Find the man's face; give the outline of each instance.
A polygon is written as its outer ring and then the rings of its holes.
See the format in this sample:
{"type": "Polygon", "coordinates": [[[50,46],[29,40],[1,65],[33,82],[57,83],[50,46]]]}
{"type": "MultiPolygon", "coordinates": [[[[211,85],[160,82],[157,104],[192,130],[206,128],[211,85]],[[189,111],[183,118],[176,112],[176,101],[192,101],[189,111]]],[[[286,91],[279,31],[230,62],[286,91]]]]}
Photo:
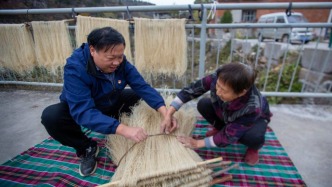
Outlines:
{"type": "Polygon", "coordinates": [[[93,59],[97,67],[104,73],[110,73],[114,72],[117,68],[122,62],[124,57],[124,52],[125,46],[122,44],[121,44],[114,46],[110,47],[107,51],[102,50],[104,49],[98,51],[97,53],[96,49],[92,46],[90,46],[90,52],[93,59]]]}

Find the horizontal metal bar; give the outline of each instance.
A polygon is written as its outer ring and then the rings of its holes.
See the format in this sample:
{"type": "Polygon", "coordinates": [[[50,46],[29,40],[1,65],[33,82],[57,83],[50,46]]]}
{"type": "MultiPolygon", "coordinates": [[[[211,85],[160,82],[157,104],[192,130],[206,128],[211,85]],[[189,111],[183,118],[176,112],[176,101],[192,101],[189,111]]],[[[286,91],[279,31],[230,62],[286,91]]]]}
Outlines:
{"type": "MultiPolygon", "coordinates": [[[[233,23],[231,24],[207,24],[206,27],[209,28],[213,29],[232,28],[317,28],[328,27],[328,28],[332,27],[332,23],[300,23],[284,24],[280,24],[274,23],[270,24],[266,23],[265,24],[259,23],[233,23]]],[[[187,23],[186,28],[199,28],[202,26],[199,24],[188,24],[187,23]]]]}
{"type": "Polygon", "coordinates": [[[17,81],[0,81],[0,86],[1,84],[4,85],[13,85],[30,86],[37,86],[54,87],[63,87],[63,83],[53,83],[37,82],[33,82],[17,81]]]}
{"type": "MultiPolygon", "coordinates": [[[[64,8],[60,8],[38,9],[4,9],[0,10],[0,15],[28,14],[54,14],[59,13],[59,14],[76,12],[74,13],[89,13],[112,12],[127,12],[127,6],[113,6],[111,7],[86,7],[64,8]]],[[[218,9],[280,9],[285,9],[289,7],[289,3],[225,3],[216,5],[212,4],[203,4],[204,8],[210,9],[215,6],[217,10],[218,9]]],[[[184,10],[188,10],[189,8],[188,4],[184,5],[162,5],[140,6],[128,6],[129,11],[134,12],[150,12],[163,11],[184,10]]],[[[332,9],[332,2],[319,2],[321,3],[313,2],[302,2],[300,3],[292,3],[292,9],[332,9]]],[[[201,10],[201,4],[191,4],[191,9],[196,10],[201,10]]]]}
{"type": "Polygon", "coordinates": [[[295,97],[312,98],[332,98],[332,93],[318,93],[300,92],[261,92],[263,95],[269,97],[269,96],[280,97],[295,97]]]}
{"type": "MultiPolygon", "coordinates": [[[[253,24],[243,23],[226,24],[222,24],[218,23],[220,24],[208,24],[207,23],[206,28],[215,29],[232,28],[236,29],[234,28],[332,28],[332,23],[305,23],[301,24],[297,23],[287,24],[260,24],[251,23],[253,24]]],[[[199,24],[186,24],[185,28],[188,29],[197,28],[201,28],[201,25],[199,24]]],[[[69,29],[74,29],[77,27],[75,26],[68,26],[69,29]]]]}
{"type": "MultiPolygon", "coordinates": [[[[263,95],[268,97],[272,96],[281,97],[296,97],[315,98],[332,98],[332,93],[311,93],[303,92],[305,93],[297,92],[262,92],[263,95]]],[[[0,85],[16,85],[35,86],[54,87],[61,87],[64,85],[61,83],[51,83],[33,82],[13,81],[0,81],[0,85]]],[[[166,90],[167,91],[171,93],[177,93],[182,89],[166,89],[156,88],[157,91],[162,92],[166,90]]],[[[209,91],[208,93],[205,94],[209,94],[209,91]]]]}

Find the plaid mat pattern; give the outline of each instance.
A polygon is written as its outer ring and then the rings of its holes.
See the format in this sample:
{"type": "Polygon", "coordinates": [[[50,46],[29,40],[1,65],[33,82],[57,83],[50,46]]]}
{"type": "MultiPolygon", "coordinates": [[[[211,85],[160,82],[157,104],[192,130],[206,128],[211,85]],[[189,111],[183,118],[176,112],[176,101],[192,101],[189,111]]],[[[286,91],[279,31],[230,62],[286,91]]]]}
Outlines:
{"type": "MultiPolygon", "coordinates": [[[[283,187],[287,186],[291,187],[298,186],[306,186],[296,168],[281,145],[271,128],[268,127],[265,137],[265,145],[260,149],[259,156],[260,160],[258,164],[253,167],[248,165],[243,162],[243,158],[246,150],[246,146],[239,144],[235,144],[222,148],[206,148],[195,150],[204,160],[222,156],[224,161],[232,161],[232,164],[239,163],[239,167],[231,170],[226,173],[232,174],[233,178],[232,181],[213,186],[244,186],[267,187],[283,187]]],[[[204,138],[206,132],[211,129],[208,128],[211,127],[207,121],[200,117],[199,116],[194,133],[194,138],[204,138]]]]}
{"type": "MultiPolygon", "coordinates": [[[[93,137],[101,148],[98,158],[98,167],[96,171],[93,175],[86,177],[81,177],[78,172],[79,160],[76,156],[74,149],[69,147],[63,146],[51,138],[47,139],[10,160],[0,166],[0,186],[55,186],[59,187],[64,186],[94,186],[109,182],[115,171],[116,167],[107,156],[109,151],[104,147],[105,140],[103,135],[91,132],[89,136],[93,137]]],[[[204,159],[210,159],[222,156],[224,160],[232,161],[232,164],[239,163],[239,167],[226,172],[233,175],[233,180],[222,184],[214,185],[215,186],[258,186],[263,187],[267,186],[271,187],[276,186],[306,186],[300,175],[285,151],[280,144],[272,130],[269,128],[266,134],[266,143],[260,151],[260,160],[259,164],[253,167],[247,165],[242,161],[246,148],[241,144],[230,145],[224,148],[200,149],[195,151],[204,159]]],[[[208,123],[199,116],[194,133],[194,138],[203,138],[209,127],[208,123]]]]}

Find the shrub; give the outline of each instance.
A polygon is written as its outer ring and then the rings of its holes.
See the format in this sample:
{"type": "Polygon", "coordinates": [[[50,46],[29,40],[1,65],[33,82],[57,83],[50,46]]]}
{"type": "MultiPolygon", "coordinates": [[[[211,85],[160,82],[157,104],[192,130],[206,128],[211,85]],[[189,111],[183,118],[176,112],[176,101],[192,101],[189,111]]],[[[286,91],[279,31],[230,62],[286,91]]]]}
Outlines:
{"type": "MultiPolygon", "coordinates": [[[[220,23],[224,23],[224,24],[228,23],[232,23],[233,21],[232,13],[228,10],[226,10],[220,20],[220,23]]],[[[229,32],[229,29],[225,29],[225,32],[229,32]]]]}
{"type": "MultiPolygon", "coordinates": [[[[297,64],[293,63],[286,63],[284,66],[283,70],[279,84],[279,87],[278,92],[288,92],[288,91],[293,74],[294,71],[296,71],[292,86],[290,92],[301,92],[301,88],[302,86],[300,82],[299,81],[299,74],[300,68],[295,69],[297,64]]],[[[280,65],[275,68],[269,73],[265,91],[269,92],[273,92],[276,91],[277,84],[280,70],[281,70],[281,65],[280,65]]],[[[271,97],[266,98],[268,99],[269,103],[273,104],[288,103],[295,103],[299,101],[294,98],[293,98],[271,97]]],[[[264,86],[266,76],[266,72],[261,72],[259,76],[258,85],[258,87],[262,90],[264,86]]]]}

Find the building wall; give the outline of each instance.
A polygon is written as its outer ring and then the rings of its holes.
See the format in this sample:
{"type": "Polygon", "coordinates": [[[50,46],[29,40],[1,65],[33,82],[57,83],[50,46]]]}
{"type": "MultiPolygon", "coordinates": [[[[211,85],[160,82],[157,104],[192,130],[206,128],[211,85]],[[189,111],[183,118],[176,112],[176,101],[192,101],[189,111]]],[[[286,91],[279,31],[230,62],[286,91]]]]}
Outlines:
{"type": "Polygon", "coordinates": [[[241,19],[242,11],[243,10],[231,10],[231,11],[233,18],[233,22],[241,22],[241,21],[242,17],[241,19]]]}
{"type": "MultiPolygon", "coordinates": [[[[309,22],[327,22],[330,13],[330,9],[293,9],[294,12],[300,12],[307,18],[309,22]]],[[[281,3],[286,1],[284,0],[259,0],[255,1],[245,0],[218,0],[219,4],[228,3],[276,3],[280,2],[281,3]]],[[[256,21],[261,15],[265,14],[277,12],[285,12],[285,9],[260,9],[256,11],[256,21]]],[[[223,15],[224,11],[225,10],[217,10],[216,14],[218,19],[223,15]]],[[[303,0],[292,0],[293,3],[298,2],[303,2],[303,0]]],[[[319,0],[319,2],[331,2],[331,0],[319,0]]],[[[318,1],[312,0],[306,0],[306,2],[316,2],[318,1]]]]}

